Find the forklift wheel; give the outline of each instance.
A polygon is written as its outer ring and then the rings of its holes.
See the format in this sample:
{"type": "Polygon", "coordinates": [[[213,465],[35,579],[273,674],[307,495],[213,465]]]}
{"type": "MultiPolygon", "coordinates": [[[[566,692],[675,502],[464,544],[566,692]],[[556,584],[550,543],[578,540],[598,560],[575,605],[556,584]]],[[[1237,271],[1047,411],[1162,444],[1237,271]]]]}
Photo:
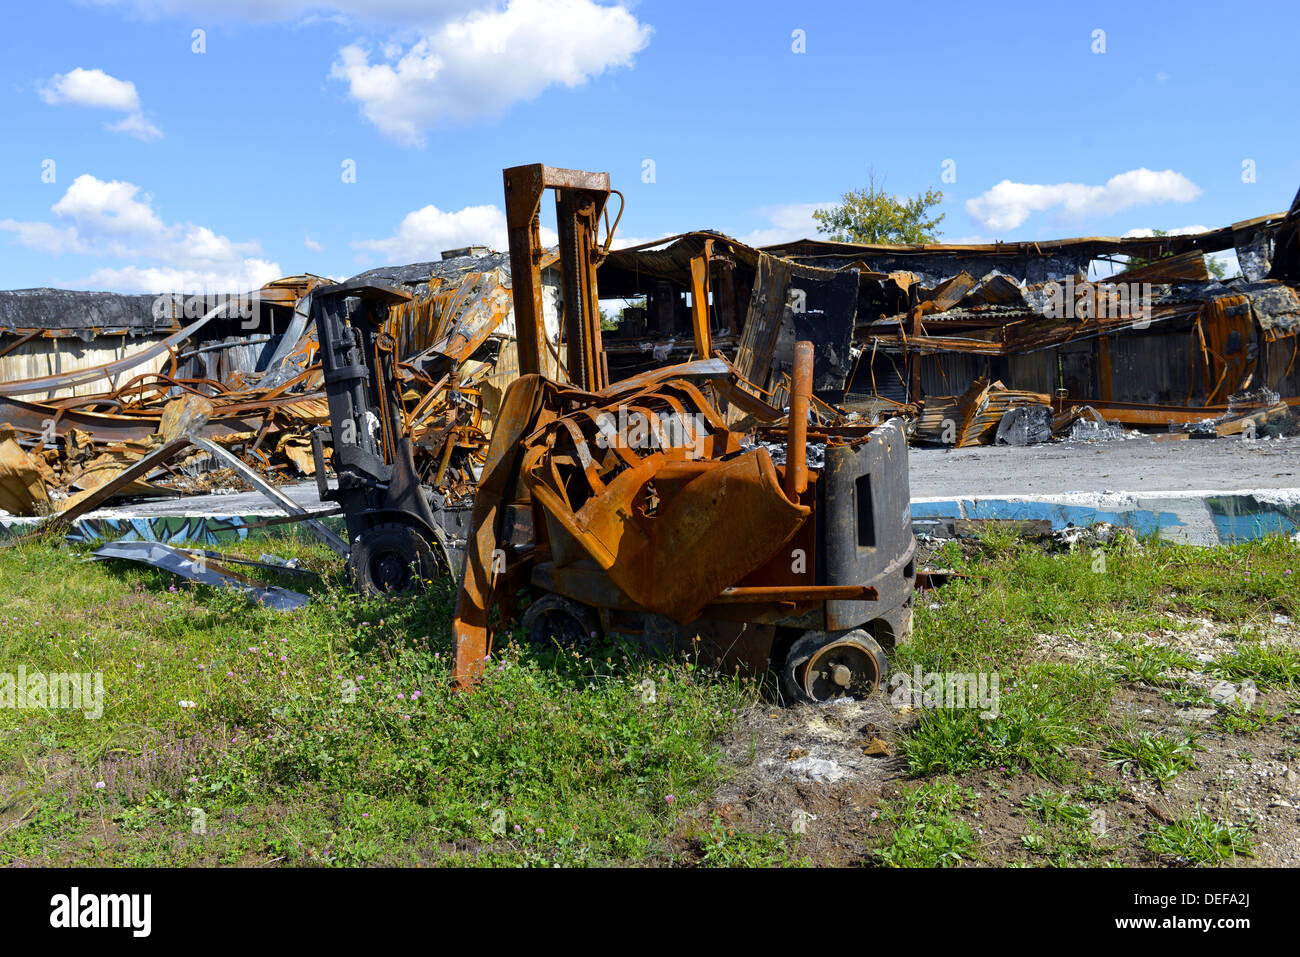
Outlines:
{"type": "Polygon", "coordinates": [[[348,577],[354,589],[360,593],[375,596],[416,590],[422,582],[446,576],[448,570],[429,541],[413,527],[400,524],[383,524],[363,531],[352,545],[347,564],[348,577]]]}
{"type": "Polygon", "coordinates": [[[522,623],[527,641],[535,645],[546,646],[557,644],[563,648],[576,648],[587,644],[600,636],[600,626],[598,616],[592,608],[554,593],[547,593],[532,603],[523,613],[522,623]]]}
{"type": "Polygon", "coordinates": [[[788,696],[803,702],[820,703],[846,696],[861,699],[868,697],[883,683],[888,671],[885,653],[879,644],[862,628],[842,633],[808,632],[791,647],[782,672],[783,688],[788,696]]]}

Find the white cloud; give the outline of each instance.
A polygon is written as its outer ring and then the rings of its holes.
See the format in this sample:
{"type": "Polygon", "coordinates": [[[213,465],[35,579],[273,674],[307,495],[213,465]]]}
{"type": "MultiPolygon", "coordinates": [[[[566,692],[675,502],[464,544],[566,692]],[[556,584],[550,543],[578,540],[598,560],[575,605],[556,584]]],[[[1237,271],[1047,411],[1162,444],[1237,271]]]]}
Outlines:
{"type": "Polygon", "coordinates": [[[121,268],[101,268],[90,274],[83,283],[93,288],[132,292],[245,292],[257,289],[269,282],[283,277],[278,263],[257,259],[249,259],[227,265],[225,269],[204,269],[160,266],[156,267],[129,266],[121,268]]]}
{"type": "Polygon", "coordinates": [[[185,228],[185,233],[179,245],[178,259],[195,264],[218,265],[225,264],[260,252],[260,244],[256,242],[234,242],[224,236],[218,235],[208,228],[191,224],[185,228]]]}
{"type": "Polygon", "coordinates": [[[575,87],[611,68],[631,65],[636,54],[647,45],[652,31],[622,6],[605,6],[591,0],[509,0],[505,7],[476,11],[425,34],[405,50],[390,43],[372,63],[372,52],[361,42],[342,48],[330,74],[347,82],[349,95],[360,103],[364,116],[388,136],[410,145],[423,145],[424,131],[447,122],[460,122],[500,112],[515,103],[533,98],[552,85],[575,87]]]}
{"type": "Polygon", "coordinates": [[[1066,216],[1074,219],[1108,216],[1131,207],[1161,202],[1189,202],[1199,197],[1202,190],[1180,173],[1172,170],[1157,171],[1141,168],[1113,176],[1103,185],[1089,185],[1074,183],[1048,184],[1027,184],[1004,180],[986,192],[965,202],[968,213],[986,229],[997,232],[1013,229],[1021,225],[1034,213],[1060,207],[1066,216]]]}
{"type": "Polygon", "coordinates": [[[798,203],[760,208],[757,213],[769,224],[736,237],[748,245],[759,247],[806,238],[815,238],[817,234],[817,224],[812,215],[815,209],[834,207],[834,201],[819,203],[798,203]]]}
{"type": "Polygon", "coordinates": [[[115,123],[106,124],[106,128],[113,132],[122,132],[141,140],[147,142],[163,138],[162,130],[146,118],[142,113],[136,112],[115,123]]]}
{"type": "Polygon", "coordinates": [[[278,263],[263,258],[257,241],[236,242],[206,227],[190,223],[167,223],[153,210],[151,198],[130,182],[100,180],[90,174],[79,175],[51,209],[60,222],[0,220],[0,231],[9,232],[20,245],[51,255],[74,254],[144,260],[121,267],[101,267],[79,282],[90,287],[132,292],[233,292],[254,289],[282,275],[278,263]]]}
{"type": "Polygon", "coordinates": [[[271,22],[302,18],[312,20],[321,19],[323,13],[333,12],[360,19],[390,24],[414,26],[434,24],[484,5],[484,0],[82,0],[94,6],[124,8],[143,17],[182,16],[198,15],[217,19],[271,22]]]}
{"type": "MultiPolygon", "coordinates": [[[[1208,231],[1208,227],[1201,225],[1188,226],[1164,230],[1165,235],[1173,236],[1186,235],[1191,235],[1208,231]]],[[[1121,238],[1144,238],[1153,237],[1157,234],[1153,228],[1135,228],[1124,232],[1121,238]]]]}
{"type": "Polygon", "coordinates": [[[88,70],[78,67],[65,74],[57,74],[38,90],[39,95],[48,105],[60,105],[69,104],[127,112],[141,109],[139,99],[134,83],[115,78],[98,69],[88,70]]]}
{"type": "Polygon", "coordinates": [[[17,242],[23,246],[41,252],[53,255],[61,255],[65,253],[79,253],[87,251],[79,236],[75,227],[59,227],[43,222],[26,222],[7,219],[0,221],[0,230],[15,234],[17,242]]]}
{"type": "MultiPolygon", "coordinates": [[[[428,129],[497,114],[514,104],[534,98],[553,85],[575,87],[611,69],[632,65],[635,55],[649,43],[652,30],[629,11],[632,0],[82,0],[99,6],[121,8],[146,17],[209,17],[221,20],[275,21],[327,19],[342,25],[352,20],[402,31],[376,46],[361,38],[339,50],[330,74],[347,84],[347,95],[358,102],[364,116],[385,134],[407,145],[422,145],[428,129]]],[[[149,134],[142,123],[125,129],[143,138],[149,134]]]]}
{"type": "Polygon", "coordinates": [[[88,174],[79,175],[51,209],[56,215],[72,221],[82,228],[89,227],[102,232],[124,234],[158,233],[164,230],[164,223],[153,211],[150,198],[146,193],[142,200],[136,198],[141,188],[130,183],[116,180],[106,182],[88,174]]]}
{"type": "Polygon", "coordinates": [[[126,133],[144,141],[156,140],[163,136],[162,131],[144,116],[134,83],[116,78],[99,69],[86,69],[78,67],[64,74],[56,74],[37,91],[44,102],[50,105],[71,105],[123,112],[129,114],[120,121],[104,124],[109,131],[126,133]]]}
{"type": "MultiPolygon", "coordinates": [[[[456,211],[444,211],[433,205],[428,205],[405,215],[392,237],[352,242],[354,248],[379,253],[391,264],[437,260],[442,251],[473,245],[483,245],[498,251],[508,250],[508,238],[505,213],[495,205],[468,206],[456,211]]],[[[559,241],[553,230],[543,227],[541,239],[546,246],[554,245],[559,241]]]]}
{"type": "MultiPolygon", "coordinates": [[[[623,249],[637,246],[665,239],[671,236],[678,235],[675,233],[663,233],[656,237],[625,236],[621,233],[616,233],[610,249],[623,249]]],[[[601,242],[603,243],[604,239],[604,235],[602,231],[601,242]]]]}
{"type": "Polygon", "coordinates": [[[324,248],[322,244],[314,240],[307,234],[304,239],[304,246],[309,249],[315,252],[322,252],[324,248]]]}

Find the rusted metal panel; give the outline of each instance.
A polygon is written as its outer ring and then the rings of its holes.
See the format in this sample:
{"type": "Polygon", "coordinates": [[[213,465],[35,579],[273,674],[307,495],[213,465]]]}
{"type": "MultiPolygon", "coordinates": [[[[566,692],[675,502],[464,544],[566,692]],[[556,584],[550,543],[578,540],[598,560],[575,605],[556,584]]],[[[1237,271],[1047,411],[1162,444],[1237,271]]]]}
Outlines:
{"type": "Polygon", "coordinates": [[[691,259],[692,301],[692,314],[696,354],[701,358],[708,358],[713,352],[709,311],[708,266],[712,245],[711,240],[706,242],[704,253],[691,259]]]}
{"type": "Polygon", "coordinates": [[[789,306],[788,293],[793,264],[771,256],[761,255],[758,262],[757,273],[735,362],[737,371],[741,377],[761,389],[766,387],[782,320],[789,306]]]}
{"type": "Polygon", "coordinates": [[[0,426],[0,508],[14,515],[34,515],[49,505],[49,499],[38,462],[19,445],[12,429],[0,426]]]}

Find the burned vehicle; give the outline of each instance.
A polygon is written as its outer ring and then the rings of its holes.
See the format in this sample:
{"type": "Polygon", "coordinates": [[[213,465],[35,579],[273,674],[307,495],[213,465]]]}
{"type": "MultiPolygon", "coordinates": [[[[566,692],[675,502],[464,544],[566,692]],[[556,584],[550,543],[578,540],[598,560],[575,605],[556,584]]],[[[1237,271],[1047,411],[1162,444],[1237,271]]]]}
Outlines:
{"type": "MultiPolygon", "coordinates": [[[[755,673],[775,668],[787,697],[814,702],[873,693],[886,675],[885,648],[909,634],[915,566],[909,507],[906,439],[901,421],[856,422],[814,394],[818,358],[811,338],[789,341],[789,367],[772,390],[757,386],[710,341],[709,294],[701,282],[693,302],[693,354],[688,360],[637,372],[612,382],[603,343],[597,277],[614,235],[604,210],[612,192],[607,175],[531,165],[504,171],[518,376],[504,389],[471,494],[451,500],[422,479],[415,463],[412,415],[405,410],[389,309],[410,300],[410,292],[375,279],[315,289],[312,302],[331,423],[312,440],[322,497],[344,507],[351,548],[349,571],[356,587],[371,592],[403,590],[446,575],[460,581],[453,630],[456,682],[466,688],[477,682],[492,651],[493,607],[537,641],[619,636],[660,654],[688,650],[721,667],[755,673]],[[561,284],[558,334],[552,337],[545,324],[539,211],[546,189],[555,190],[561,284]],[[324,466],[328,439],[338,485],[329,487],[324,466]]],[[[483,343],[461,334],[454,351],[428,350],[415,364],[457,402],[459,364],[483,343]]],[[[768,364],[780,351],[772,322],[766,323],[768,364]]],[[[780,319],[783,302],[758,307],[780,319]]]]}

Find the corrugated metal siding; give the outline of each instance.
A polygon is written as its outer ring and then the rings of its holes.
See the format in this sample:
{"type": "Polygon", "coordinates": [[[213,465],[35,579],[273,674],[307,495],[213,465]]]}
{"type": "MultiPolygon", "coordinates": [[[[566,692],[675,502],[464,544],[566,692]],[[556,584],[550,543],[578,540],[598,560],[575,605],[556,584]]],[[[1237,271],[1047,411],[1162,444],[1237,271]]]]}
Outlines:
{"type": "Polygon", "coordinates": [[[1268,372],[1267,385],[1284,397],[1300,396],[1300,335],[1279,339],[1267,345],[1267,368],[1268,372]]]}
{"type": "Polygon", "coordinates": [[[890,356],[878,351],[873,358],[868,347],[867,353],[859,364],[846,392],[846,401],[869,398],[874,394],[902,403],[907,402],[907,389],[905,359],[901,356],[890,356]]]}
{"type": "Polygon", "coordinates": [[[227,337],[219,343],[203,343],[200,350],[184,357],[178,364],[178,378],[207,378],[224,383],[228,382],[234,373],[263,372],[283,337],[279,336],[254,335],[250,337],[227,337]]]}
{"type": "Polygon", "coordinates": [[[1175,332],[1146,334],[1132,332],[1111,337],[1110,348],[1112,401],[1181,405],[1187,404],[1190,391],[1192,403],[1204,402],[1204,391],[1197,369],[1198,352],[1193,347],[1192,333],[1175,332]]]}
{"type": "Polygon", "coordinates": [[[983,374],[986,361],[985,357],[955,353],[940,353],[932,355],[927,355],[922,358],[921,375],[922,388],[925,395],[953,395],[962,394],[970,385],[973,380],[983,374]]]}
{"type": "Polygon", "coordinates": [[[1057,349],[1053,348],[1029,353],[1013,355],[1008,357],[1009,380],[1005,383],[1009,388],[1052,395],[1057,386],[1058,377],[1057,360],[1057,349]]]}
{"type": "MultiPolygon", "coordinates": [[[[165,336],[147,337],[101,336],[87,343],[76,337],[47,338],[39,336],[0,358],[0,380],[5,382],[63,374],[88,368],[122,359],[162,340],[165,336]]],[[[107,391],[111,386],[106,378],[69,388],[21,397],[28,399],[46,399],[95,394],[107,391]]],[[[139,374],[158,371],[169,360],[165,357],[147,362],[119,376],[119,385],[139,374]]],[[[0,348],[12,340],[0,336],[0,348]]]]}

